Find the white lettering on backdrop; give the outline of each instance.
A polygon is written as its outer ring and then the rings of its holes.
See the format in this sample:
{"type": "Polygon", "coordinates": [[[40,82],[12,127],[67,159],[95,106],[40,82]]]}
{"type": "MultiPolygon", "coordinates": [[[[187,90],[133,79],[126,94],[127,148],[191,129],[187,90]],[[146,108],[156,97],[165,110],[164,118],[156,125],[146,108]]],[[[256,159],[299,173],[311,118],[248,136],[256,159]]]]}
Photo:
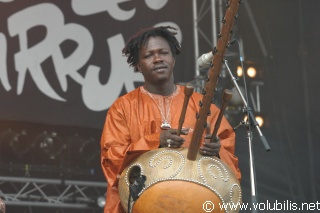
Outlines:
{"type": "Polygon", "coordinates": [[[6,61],[7,57],[6,58],[7,50],[7,45],[5,35],[2,33],[0,33],[0,69],[0,81],[4,87],[6,91],[7,91],[11,90],[11,86],[8,79],[7,70],[7,65],[6,61]]]}
{"type": "Polygon", "coordinates": [[[116,20],[123,21],[129,20],[129,19],[133,17],[136,11],[137,10],[133,9],[129,11],[125,11],[121,9],[118,5],[120,3],[126,2],[131,0],[115,0],[111,1],[99,0],[87,1],[89,0],[73,0],[72,3],[72,7],[75,12],[79,15],[90,15],[106,11],[110,14],[110,16],[116,20]]]}
{"type": "MultiPolygon", "coordinates": [[[[14,56],[14,62],[16,70],[18,73],[17,92],[18,96],[22,93],[27,72],[29,72],[39,90],[44,94],[53,99],[61,101],[67,101],[56,92],[51,86],[42,69],[41,65],[47,58],[52,57],[55,69],[61,88],[65,93],[68,89],[67,76],[82,86],[82,96],[85,106],[92,111],[99,111],[108,109],[111,105],[119,96],[124,85],[127,92],[135,89],[134,82],[143,82],[143,77],[140,73],[136,73],[130,68],[121,54],[121,50],[125,44],[123,36],[118,34],[106,39],[111,58],[110,74],[107,83],[102,85],[99,79],[100,72],[107,73],[98,66],[89,64],[84,77],[77,71],[86,65],[94,49],[93,37],[86,27],[76,23],[64,24],[64,14],[56,5],[48,3],[44,3],[29,7],[17,12],[8,18],[8,30],[10,36],[18,36],[20,49],[14,56]],[[28,47],[28,37],[27,30],[37,26],[41,26],[45,27],[47,32],[44,39],[31,47],[28,47]],[[64,58],[59,45],[66,40],[71,40],[77,43],[76,49],[68,56],[64,58]],[[111,54],[111,52],[116,52],[120,54],[111,54]]],[[[80,15],[92,15],[106,10],[114,19],[121,21],[129,20],[135,15],[136,9],[132,9],[128,11],[123,11],[117,4],[130,0],[103,1],[101,0],[90,1],[88,6],[88,1],[80,0],[73,0],[72,7],[75,12],[80,15]]],[[[11,89],[8,79],[6,65],[0,66],[0,81],[7,91],[11,89]]],[[[155,10],[160,9],[165,6],[167,0],[160,1],[157,3],[151,3],[150,0],[145,0],[147,6],[151,9],[155,10]]],[[[2,33],[0,33],[0,46],[6,47],[6,39],[2,33]]],[[[6,48],[2,48],[0,51],[0,56],[6,55],[6,48]]],[[[180,29],[175,23],[165,22],[166,26],[169,24],[180,29]]],[[[6,64],[5,57],[0,58],[5,62],[0,64],[6,64]]],[[[177,37],[181,43],[181,35],[177,37]]]]}
{"type": "Polygon", "coordinates": [[[63,14],[58,7],[52,4],[45,3],[24,9],[8,18],[8,25],[10,37],[18,35],[20,46],[20,52],[16,53],[14,57],[15,61],[16,69],[19,74],[18,76],[17,93],[21,94],[24,84],[26,73],[28,70],[30,73],[32,78],[41,92],[54,99],[64,101],[64,99],[57,94],[50,85],[44,74],[44,72],[41,67],[41,63],[51,56],[54,64],[61,87],[63,91],[67,91],[67,77],[68,75],[74,80],[81,84],[84,80],[77,71],[80,68],[86,63],[93,51],[93,40],[89,30],[78,24],[64,24],[64,18],[63,14]],[[47,31],[45,39],[28,49],[27,42],[27,31],[36,26],[45,26],[47,31]],[[78,45],[74,52],[64,59],[59,44],[68,39],[75,41],[78,45]]]}

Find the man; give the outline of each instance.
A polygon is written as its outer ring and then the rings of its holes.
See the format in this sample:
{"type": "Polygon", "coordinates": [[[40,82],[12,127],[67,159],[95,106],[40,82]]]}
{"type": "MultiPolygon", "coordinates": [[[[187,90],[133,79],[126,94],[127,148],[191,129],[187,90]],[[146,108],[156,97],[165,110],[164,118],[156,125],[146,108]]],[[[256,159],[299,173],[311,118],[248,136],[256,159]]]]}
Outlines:
{"type": "MultiPolygon", "coordinates": [[[[143,75],[145,81],[144,85],[125,95],[117,99],[108,111],[101,139],[101,161],[103,170],[108,183],[105,213],[124,211],[121,205],[117,186],[118,182],[118,178],[121,173],[121,169],[127,152],[135,150],[152,150],[162,147],[169,147],[173,148],[184,147],[188,147],[192,136],[192,132],[196,122],[196,113],[199,112],[199,101],[202,100],[202,94],[194,93],[190,98],[184,123],[184,127],[182,133],[185,135],[179,136],[176,134],[183,103],[184,99],[184,86],[174,85],[173,71],[175,64],[175,57],[181,53],[180,45],[175,37],[176,29],[171,27],[158,27],[145,29],[139,32],[130,39],[122,51],[127,58],[127,62],[143,75]]],[[[217,143],[208,143],[208,139],[203,143],[199,150],[200,155],[215,156],[219,154],[220,158],[230,167],[240,181],[241,176],[238,167],[238,159],[234,156],[235,140],[235,134],[225,118],[223,118],[219,129],[217,143]]],[[[211,114],[207,120],[209,125],[213,127],[220,111],[215,105],[211,105],[211,114]]]]}

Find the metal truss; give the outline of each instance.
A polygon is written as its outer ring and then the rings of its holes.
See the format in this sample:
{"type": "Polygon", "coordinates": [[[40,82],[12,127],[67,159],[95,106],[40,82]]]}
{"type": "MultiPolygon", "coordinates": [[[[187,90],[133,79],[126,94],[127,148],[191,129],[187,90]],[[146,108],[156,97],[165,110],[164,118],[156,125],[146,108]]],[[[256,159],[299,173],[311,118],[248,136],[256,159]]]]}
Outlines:
{"type": "MultiPolygon", "coordinates": [[[[216,42],[217,39],[216,34],[217,36],[216,16],[216,12],[217,12],[215,0],[209,0],[211,1],[205,0],[193,0],[193,24],[194,42],[195,52],[194,61],[197,61],[198,57],[200,56],[199,51],[199,36],[206,41],[207,44],[211,47],[213,47],[216,42]],[[211,36],[207,36],[205,32],[201,29],[200,24],[203,20],[203,16],[211,12],[211,22],[209,28],[213,29],[212,30],[212,38],[209,37],[211,36]]],[[[198,66],[196,66],[195,74],[198,76],[200,75],[200,70],[198,66]]],[[[218,0],[219,4],[220,4],[221,0],[218,0]]]]}
{"type": "Polygon", "coordinates": [[[70,208],[79,209],[98,209],[97,199],[105,196],[107,186],[107,182],[97,182],[83,181],[69,180],[47,179],[30,178],[20,177],[8,177],[0,176],[0,196],[4,201],[7,206],[22,206],[45,207],[70,208]]]}

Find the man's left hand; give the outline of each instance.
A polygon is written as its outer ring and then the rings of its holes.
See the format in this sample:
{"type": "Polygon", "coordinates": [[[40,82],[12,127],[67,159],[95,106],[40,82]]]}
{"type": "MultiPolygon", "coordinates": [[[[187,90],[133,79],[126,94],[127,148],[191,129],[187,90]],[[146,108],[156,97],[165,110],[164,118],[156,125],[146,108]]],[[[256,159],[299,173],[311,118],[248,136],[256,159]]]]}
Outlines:
{"type": "Polygon", "coordinates": [[[220,140],[217,136],[214,142],[210,142],[211,138],[210,134],[209,136],[208,134],[205,138],[203,145],[199,149],[200,154],[208,156],[217,156],[219,153],[221,145],[220,140]]]}

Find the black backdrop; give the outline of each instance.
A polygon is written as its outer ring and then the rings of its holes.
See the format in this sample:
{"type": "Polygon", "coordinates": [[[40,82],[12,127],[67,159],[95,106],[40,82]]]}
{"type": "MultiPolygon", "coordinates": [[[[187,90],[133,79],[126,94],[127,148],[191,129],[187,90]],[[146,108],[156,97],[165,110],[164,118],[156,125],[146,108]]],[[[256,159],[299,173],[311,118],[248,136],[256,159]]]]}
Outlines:
{"type": "MultiPolygon", "coordinates": [[[[182,3],[182,1],[170,1],[156,4],[151,1],[124,1],[104,3],[89,3],[85,1],[17,1],[7,3],[1,3],[1,22],[2,44],[8,47],[1,50],[4,57],[2,57],[1,84],[0,92],[1,97],[0,114],[0,119],[19,120],[58,125],[99,128],[103,125],[106,111],[115,99],[120,95],[132,89],[143,80],[140,74],[135,73],[126,63],[126,58],[122,56],[121,51],[129,37],[139,29],[159,24],[176,26],[179,30],[181,41],[184,48],[184,58],[191,58],[193,53],[193,45],[192,28],[190,28],[192,10],[191,3],[182,3]],[[177,16],[176,11],[181,11],[177,16]]],[[[176,72],[176,78],[180,81],[188,81],[194,77],[194,63],[190,60],[181,60],[177,65],[177,70],[187,70],[183,72],[176,72]]]]}
{"type": "MultiPolygon", "coordinates": [[[[140,84],[141,76],[133,75],[133,70],[126,65],[125,60],[121,55],[121,49],[125,40],[140,28],[166,22],[174,23],[181,31],[183,54],[177,60],[175,78],[176,82],[185,82],[194,80],[195,72],[191,1],[167,1],[164,6],[152,6],[151,1],[123,1],[117,5],[106,5],[106,8],[98,4],[90,11],[83,1],[45,1],[50,4],[51,12],[42,11],[48,16],[56,15],[63,18],[65,27],[75,24],[70,33],[83,33],[84,37],[93,39],[82,40],[79,44],[67,37],[68,28],[64,28],[66,33],[47,31],[42,27],[34,27],[27,32],[27,47],[31,48],[51,34],[67,40],[53,41],[44,48],[50,53],[60,47],[64,59],[72,61],[77,67],[62,63],[58,66],[50,54],[41,61],[33,61],[29,58],[17,60],[15,56],[24,47],[19,41],[20,37],[9,31],[9,17],[25,11],[32,6],[45,4],[43,1],[30,1],[17,0],[9,3],[0,3],[0,40],[1,44],[0,57],[0,110],[1,130],[26,125],[34,131],[48,129],[63,130],[65,135],[71,132],[84,132],[95,137],[98,143],[108,104],[112,103],[115,97],[140,84]],[[29,70],[38,75],[35,67],[40,64],[43,73],[52,89],[61,100],[48,95],[48,88],[44,90],[44,83],[37,85],[29,70]],[[88,48],[87,53],[80,54],[74,59],[67,58],[79,47],[88,48]],[[65,70],[59,71],[59,66],[67,69],[72,76],[61,74],[65,70]],[[95,68],[101,68],[98,73],[100,82],[94,78],[95,68]],[[25,78],[21,77],[23,72],[26,64],[29,66],[25,78]],[[58,72],[66,82],[63,89],[58,72]],[[18,80],[20,75],[22,85],[19,92],[18,80]],[[88,72],[93,73],[92,80],[86,77],[88,72]],[[125,14],[113,12],[119,9],[125,14]],[[85,31],[90,33],[85,37],[85,31]]],[[[261,128],[271,147],[271,152],[266,152],[257,135],[254,131],[253,148],[259,202],[289,202],[294,203],[311,202],[315,203],[319,200],[320,176],[319,156],[320,146],[318,142],[319,132],[318,82],[319,77],[319,43],[320,29],[318,25],[320,2],[316,0],[305,1],[299,0],[245,0],[239,9],[239,17],[236,21],[236,36],[243,40],[245,60],[259,61],[263,68],[263,80],[264,84],[261,88],[261,111],[268,116],[268,127],[261,128]]],[[[244,202],[250,201],[249,154],[245,128],[241,127],[237,129],[237,152],[243,176],[242,182],[244,202]]],[[[200,39],[200,53],[208,52],[211,48],[200,39]]],[[[24,27],[21,23],[11,28],[24,27]]],[[[33,11],[32,16],[42,15],[33,11]]],[[[319,212],[319,204],[313,212],[319,212]]],[[[212,25],[209,18],[205,23],[212,25]]]]}
{"type": "MultiPolygon", "coordinates": [[[[319,140],[319,103],[317,99],[319,95],[318,84],[319,74],[317,70],[319,66],[319,39],[320,30],[318,26],[320,1],[273,1],[259,1],[246,1],[250,6],[254,21],[261,37],[257,36],[247,7],[243,7],[239,14],[240,20],[238,24],[239,33],[244,40],[244,46],[246,59],[257,59],[264,62],[264,80],[265,84],[261,92],[261,111],[265,112],[269,118],[269,126],[263,130],[271,147],[271,152],[267,153],[256,135],[253,145],[258,186],[258,196],[261,201],[272,200],[298,202],[311,202],[315,203],[319,201],[320,177],[319,153],[320,149],[319,140]]],[[[247,191],[250,196],[248,174],[249,176],[248,158],[240,160],[241,167],[246,177],[243,182],[243,186],[247,191]]],[[[247,144],[242,144],[245,140],[245,133],[238,133],[238,156],[248,155],[247,144]]],[[[319,212],[319,204],[318,207],[308,211],[300,209],[301,212],[319,212]]]]}

